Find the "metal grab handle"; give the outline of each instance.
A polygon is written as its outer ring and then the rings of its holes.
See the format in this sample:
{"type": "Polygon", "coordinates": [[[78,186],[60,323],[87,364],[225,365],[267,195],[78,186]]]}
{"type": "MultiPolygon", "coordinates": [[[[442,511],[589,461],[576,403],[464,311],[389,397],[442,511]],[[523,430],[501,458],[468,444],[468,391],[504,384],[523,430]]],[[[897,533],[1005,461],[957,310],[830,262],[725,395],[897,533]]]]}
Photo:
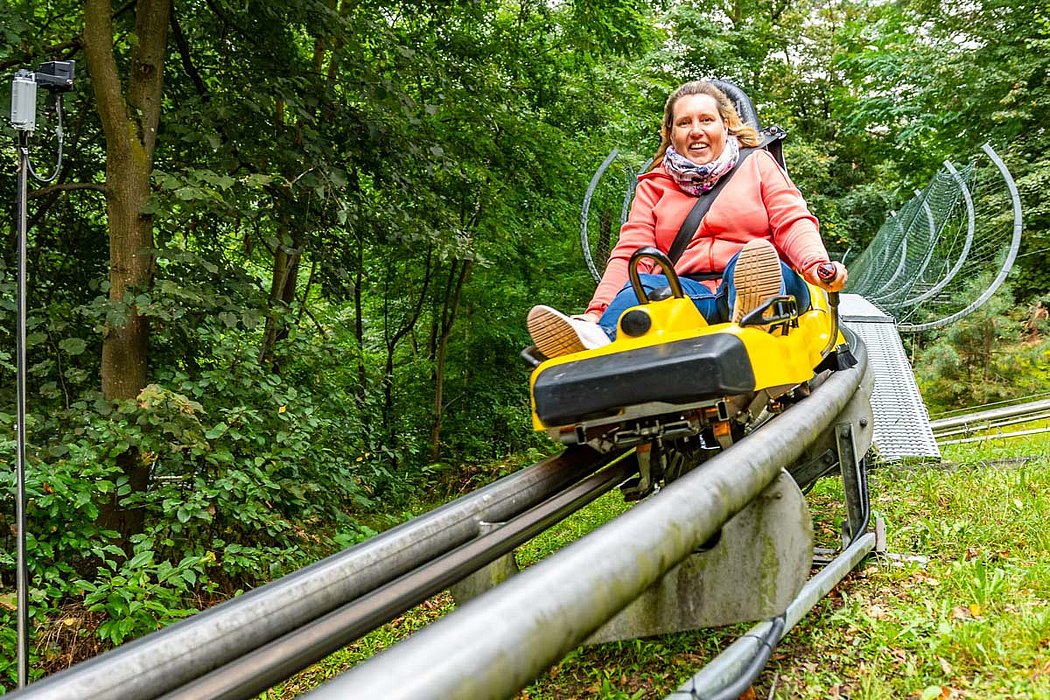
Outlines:
{"type": "Polygon", "coordinates": [[[628,265],[631,285],[640,304],[646,304],[650,303],[641,282],[637,267],[640,260],[645,257],[653,259],[661,268],[663,273],[668,279],[668,284],[675,298],[685,298],[679,279],[669,258],[660,250],[651,246],[646,246],[635,251],[630,258],[628,265]]]}

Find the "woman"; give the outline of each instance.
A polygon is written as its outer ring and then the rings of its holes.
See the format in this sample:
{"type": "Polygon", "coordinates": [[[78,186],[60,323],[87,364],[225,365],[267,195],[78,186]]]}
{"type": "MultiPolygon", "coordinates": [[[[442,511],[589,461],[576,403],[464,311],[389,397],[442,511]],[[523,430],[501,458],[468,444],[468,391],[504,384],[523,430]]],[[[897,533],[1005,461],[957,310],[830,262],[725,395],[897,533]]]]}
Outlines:
{"type": "MultiPolygon", "coordinates": [[[[641,247],[654,246],[667,253],[698,195],[712,188],[739,163],[740,147],[756,147],[762,139],[755,129],[743,123],[729,98],[711,82],[697,81],[683,84],[667,99],[661,131],[661,142],[651,170],[641,175],[631,211],[602,278],[584,314],[570,317],[546,306],[535,306],[528,315],[528,328],[538,350],[549,358],[607,344],[615,337],[618,319],[624,310],[639,303],[628,280],[628,260],[641,247]]],[[[802,310],[810,307],[809,293],[803,278],[829,291],[841,291],[847,278],[845,266],[834,262],[835,276],[827,282],[818,278],[817,267],[830,261],[819,234],[818,225],[797,188],[768,152],[759,149],[745,160],[714,202],[674,267],[684,290],[708,322],[738,321],[772,295],[793,294],[802,310]]],[[[665,275],[641,274],[641,280],[647,292],[668,285],[665,275]]],[[[643,260],[639,272],[647,270],[643,260]]]]}

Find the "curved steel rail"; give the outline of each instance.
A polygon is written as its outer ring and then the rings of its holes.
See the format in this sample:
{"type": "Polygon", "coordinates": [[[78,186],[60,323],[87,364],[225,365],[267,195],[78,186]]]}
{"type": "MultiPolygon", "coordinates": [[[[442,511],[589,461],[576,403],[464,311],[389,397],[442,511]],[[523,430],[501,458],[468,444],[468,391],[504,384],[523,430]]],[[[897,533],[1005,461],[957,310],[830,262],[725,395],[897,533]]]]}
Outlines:
{"type": "MultiPolygon", "coordinates": [[[[879,283],[881,276],[881,270],[887,269],[890,264],[890,258],[896,250],[895,246],[887,245],[875,248],[870,245],[861,252],[856,263],[853,268],[860,266],[859,270],[851,271],[850,276],[844,291],[865,295],[870,294],[872,288],[879,283]],[[873,264],[863,264],[870,258],[876,258],[877,262],[873,264]]],[[[876,241],[887,226],[891,226],[894,231],[900,230],[898,212],[890,212],[886,221],[875,238],[876,241]]]]}
{"type": "Polygon", "coordinates": [[[594,192],[603,174],[619,153],[618,148],[613,148],[592,177],[585,194],[580,216],[581,233],[580,231],[582,251],[586,265],[596,283],[601,281],[601,275],[597,270],[590,250],[588,234],[588,219],[591,200],[594,192]]]}
{"type": "Polygon", "coordinates": [[[901,306],[912,306],[934,297],[952,281],[961,269],[969,255],[973,243],[975,230],[975,217],[973,200],[970,190],[962,176],[954,166],[949,161],[945,160],[944,165],[958,185],[965,202],[967,211],[967,232],[962,251],[954,264],[944,277],[930,289],[916,297],[902,301],[901,306]]]}
{"type": "Polygon", "coordinates": [[[866,354],[860,351],[856,367],[834,373],[809,398],[792,407],[747,438],[664,488],[659,495],[639,504],[611,522],[462,607],[394,647],[315,690],[311,695],[318,698],[372,697],[395,698],[438,697],[509,697],[579,644],[710,537],[779,475],[782,467],[796,461],[846,407],[857,390],[866,367],[866,354]]]}
{"type": "Polygon", "coordinates": [[[621,213],[621,227],[627,221],[631,202],[638,183],[638,178],[645,173],[649,171],[653,163],[653,159],[649,158],[635,174],[635,176],[629,180],[627,190],[623,202],[621,213]]]}
{"type": "Polygon", "coordinates": [[[918,216],[917,211],[912,217],[905,229],[899,226],[899,218],[895,218],[894,224],[901,232],[900,258],[896,269],[890,278],[876,291],[868,299],[877,304],[879,300],[892,294],[892,290],[887,294],[883,294],[898,278],[902,274],[906,267],[908,248],[908,232],[914,224],[914,220],[918,216]]]}
{"type": "MultiPolygon", "coordinates": [[[[922,200],[922,208],[927,218],[929,237],[925,250],[924,257],[918,269],[912,274],[909,283],[899,287],[883,297],[871,300],[875,303],[890,304],[897,306],[903,306],[907,303],[894,300],[909,293],[922,278],[933,256],[935,249],[938,235],[937,226],[934,219],[933,213],[928,201],[922,200]]],[[[916,190],[916,195],[921,196],[923,192],[916,190]]]]}
{"type": "Polygon", "coordinates": [[[975,300],[962,310],[936,321],[918,324],[898,324],[898,332],[915,333],[942,327],[964,317],[984,304],[998,289],[1005,280],[1012,267],[1020,246],[1022,230],[1022,214],[1020,200],[1016,185],[1009,171],[999,156],[989,144],[985,143],[981,148],[996,166],[1007,185],[1013,205],[1014,219],[1011,245],[996,277],[985,291],[975,300]]]}

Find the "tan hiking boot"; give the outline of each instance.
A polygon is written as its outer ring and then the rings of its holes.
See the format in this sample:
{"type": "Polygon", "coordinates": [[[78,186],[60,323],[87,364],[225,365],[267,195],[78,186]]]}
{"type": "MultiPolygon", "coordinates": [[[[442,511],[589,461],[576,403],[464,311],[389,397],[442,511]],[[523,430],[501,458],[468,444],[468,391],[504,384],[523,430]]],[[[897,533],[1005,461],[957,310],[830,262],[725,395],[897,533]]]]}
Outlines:
{"type": "Polygon", "coordinates": [[[548,306],[539,305],[533,307],[527,315],[527,328],[537,349],[547,358],[551,358],[608,345],[611,341],[598,324],[588,321],[572,318],[548,306]]]}
{"type": "Polygon", "coordinates": [[[737,259],[733,275],[736,297],[731,319],[733,323],[738,323],[748,314],[770,298],[781,294],[783,278],[779,256],[772,243],[764,239],[755,239],[745,244],[737,259]]]}

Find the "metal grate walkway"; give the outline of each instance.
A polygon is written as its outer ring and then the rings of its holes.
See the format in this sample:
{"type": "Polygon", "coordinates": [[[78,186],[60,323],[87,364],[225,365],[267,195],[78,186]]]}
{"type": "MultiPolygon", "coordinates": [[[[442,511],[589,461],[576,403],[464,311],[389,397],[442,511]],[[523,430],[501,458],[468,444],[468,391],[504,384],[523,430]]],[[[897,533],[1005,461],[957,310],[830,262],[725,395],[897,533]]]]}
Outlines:
{"type": "Polygon", "coordinates": [[[893,319],[858,294],[842,294],[839,314],[844,324],[861,338],[867,348],[870,366],[875,376],[875,383],[871,402],[875,420],[873,441],[882,460],[895,461],[909,457],[931,458],[940,459],[940,453],[929,423],[929,417],[893,319]]]}

